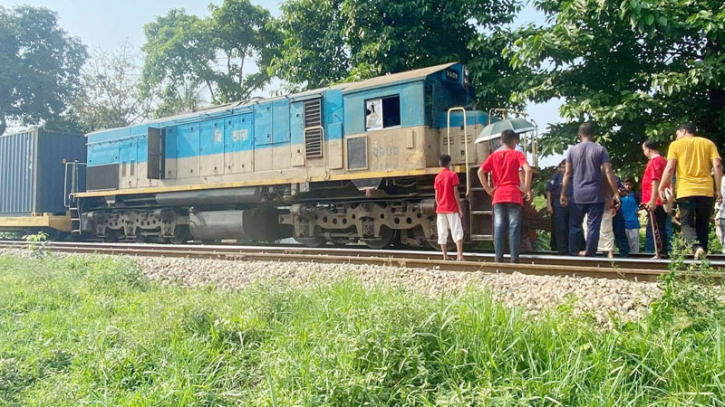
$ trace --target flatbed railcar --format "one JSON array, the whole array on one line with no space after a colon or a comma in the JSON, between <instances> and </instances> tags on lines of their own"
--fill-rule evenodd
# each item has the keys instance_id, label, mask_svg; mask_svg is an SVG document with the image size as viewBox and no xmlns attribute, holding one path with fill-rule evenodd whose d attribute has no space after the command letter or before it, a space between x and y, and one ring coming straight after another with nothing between
<instances>
[{"instance_id":1,"label":"flatbed railcar","mask_svg":"<svg viewBox=\"0 0 725 407\"><path fill-rule=\"evenodd\" d=\"M460 174L466 195L466 241L472 242L492 239L492 210L490 201L474 173L496 142L473 144L477 134L491 121L486 112L476 110L468 72L462 64L451 63L274 98L248 100L128 127L98 131L87 135L87 172L86 191L68 191L72 199L73 233L105 241L162 239L177 243L190 239L212 242L227 239L242 241L275 241L290 237L309 246L362 242L376 249L392 245L428 246L436 242L433 178L439 172L438 155L444 152L450 153L454 170Z\"/></svg>"}]
</instances>

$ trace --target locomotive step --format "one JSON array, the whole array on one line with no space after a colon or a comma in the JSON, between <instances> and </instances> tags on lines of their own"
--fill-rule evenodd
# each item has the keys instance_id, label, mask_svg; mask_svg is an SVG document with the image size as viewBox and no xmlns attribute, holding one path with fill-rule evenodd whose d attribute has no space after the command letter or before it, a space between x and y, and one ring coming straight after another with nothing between
<instances>
[{"instance_id":1,"label":"locomotive step","mask_svg":"<svg viewBox=\"0 0 725 407\"><path fill-rule=\"evenodd\" d=\"M478 240L493 240L493 235L487 234L474 234L470 235L471 240L477 241Z\"/></svg>"}]
</instances>

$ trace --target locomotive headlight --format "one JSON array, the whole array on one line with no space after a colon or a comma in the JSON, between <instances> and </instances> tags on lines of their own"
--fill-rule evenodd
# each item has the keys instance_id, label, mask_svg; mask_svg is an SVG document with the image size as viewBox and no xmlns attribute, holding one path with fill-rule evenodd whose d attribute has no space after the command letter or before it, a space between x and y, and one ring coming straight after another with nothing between
<instances>
[{"instance_id":1,"label":"locomotive headlight","mask_svg":"<svg viewBox=\"0 0 725 407\"><path fill-rule=\"evenodd\" d=\"M463 86L466 87L470 86L470 74L468 69L465 65L462 70L463 76Z\"/></svg>"}]
</instances>

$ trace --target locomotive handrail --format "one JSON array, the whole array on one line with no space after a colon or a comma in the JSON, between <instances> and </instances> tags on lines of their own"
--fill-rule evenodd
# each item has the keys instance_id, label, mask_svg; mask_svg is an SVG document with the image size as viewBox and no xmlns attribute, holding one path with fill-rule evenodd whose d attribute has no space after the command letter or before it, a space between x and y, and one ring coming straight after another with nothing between
<instances>
[{"instance_id":1,"label":"locomotive handrail","mask_svg":"<svg viewBox=\"0 0 725 407\"><path fill-rule=\"evenodd\" d=\"M87 166L87 163L81 163L76 160L72 162L65 161L64 182L64 194L63 201L65 208L70 208L70 195L77 192L78 184L78 173L77 169L79 165ZM71 191L68 191L68 173L69 167L72 167L71 187Z\"/></svg>"},{"instance_id":2,"label":"locomotive handrail","mask_svg":"<svg viewBox=\"0 0 725 407\"><path fill-rule=\"evenodd\" d=\"M468 145L467 122L466 110L462 107L453 107L448 109L447 118L447 135L448 151L448 155L450 155L450 147L451 143L450 132L450 124L451 112L456 111L463 111L464 143L465 158L466 178L466 196L469 196L470 192L470 177Z\"/></svg>"}]
</instances>

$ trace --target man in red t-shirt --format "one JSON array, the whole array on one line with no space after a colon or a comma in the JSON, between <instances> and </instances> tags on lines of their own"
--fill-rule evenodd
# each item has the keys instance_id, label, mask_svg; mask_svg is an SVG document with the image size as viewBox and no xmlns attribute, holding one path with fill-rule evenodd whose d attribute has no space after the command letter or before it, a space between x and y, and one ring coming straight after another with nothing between
<instances>
[{"instance_id":1,"label":"man in red t-shirt","mask_svg":"<svg viewBox=\"0 0 725 407\"><path fill-rule=\"evenodd\" d=\"M501 140L504 148L493 153L488 157L478 170L478 176L485 190L493 197L494 221L494 238L495 258L496 262L502 262L506 239L506 231L508 227L508 235L511 263L519 263L521 223L523 210L523 201L522 196L526 196L527 200L532 200L532 194L530 188L533 172L522 152L515 150L517 134L510 130L506 130L501 135ZM525 175L524 188L520 186L519 170L523 168ZM492 188L487 176L490 172L493 183Z\"/></svg>"},{"instance_id":2,"label":"man in red t-shirt","mask_svg":"<svg viewBox=\"0 0 725 407\"><path fill-rule=\"evenodd\" d=\"M662 176L667 164L667 159L660 155L658 143L650 138L645 141L642 145L642 149L644 154L649 160L642 179L642 206L644 206L648 214L648 233L652 233L655 250L655 257L659 258L668 256L667 243L669 239L667 235L666 224L668 214L664 208L658 193L657 193Z\"/></svg>"},{"instance_id":3,"label":"man in red t-shirt","mask_svg":"<svg viewBox=\"0 0 725 407\"><path fill-rule=\"evenodd\" d=\"M448 154L444 154L439 157L439 165L444 168L436 177L434 183L436 203L438 241L442 250L444 260L448 260L447 245L449 230L456 245L457 251L457 260L460 261L464 260L462 252L463 248L463 241L464 233L461 220L463 215L462 208L460 202L459 186L460 182L458 175L449 169L451 158Z\"/></svg>"}]
</instances>

